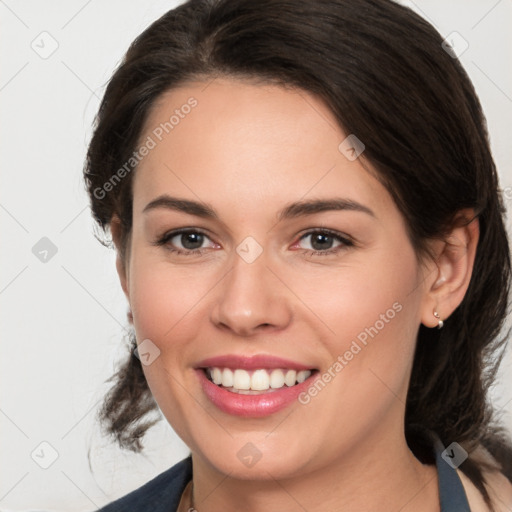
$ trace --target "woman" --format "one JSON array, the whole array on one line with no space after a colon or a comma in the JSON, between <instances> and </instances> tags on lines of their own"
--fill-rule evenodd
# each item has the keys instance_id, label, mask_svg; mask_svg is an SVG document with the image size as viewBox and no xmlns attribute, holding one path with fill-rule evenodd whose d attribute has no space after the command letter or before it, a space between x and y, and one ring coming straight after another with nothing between
<instances>
[{"instance_id":1,"label":"woman","mask_svg":"<svg viewBox=\"0 0 512 512\"><path fill-rule=\"evenodd\" d=\"M192 0L164 15L135 40L106 88L84 170L95 220L110 231L117 251L117 270L130 307L134 351L119 372L101 414L104 426L126 448L141 450L140 439L153 422L147 416L158 407L192 452L190 457L104 510L191 510L424 511L511 510L512 446L495 421L485 395L507 340L500 331L507 312L510 259L497 176L478 99L464 70L431 26L408 9L387 0L260 0Z\"/></svg>"}]
</instances>

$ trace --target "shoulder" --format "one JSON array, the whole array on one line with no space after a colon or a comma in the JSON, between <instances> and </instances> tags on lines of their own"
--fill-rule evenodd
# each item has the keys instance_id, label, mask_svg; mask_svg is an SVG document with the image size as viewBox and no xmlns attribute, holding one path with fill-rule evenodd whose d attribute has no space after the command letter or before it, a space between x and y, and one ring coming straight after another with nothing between
<instances>
[{"instance_id":1,"label":"shoulder","mask_svg":"<svg viewBox=\"0 0 512 512\"><path fill-rule=\"evenodd\" d=\"M150 510L153 512L168 512L176 509L180 500L182 492L192 475L192 468L191 459L189 456L139 488L100 509L99 512L134 512Z\"/></svg>"},{"instance_id":2,"label":"shoulder","mask_svg":"<svg viewBox=\"0 0 512 512\"><path fill-rule=\"evenodd\" d=\"M512 509L512 483L499 470L488 470L483 473L486 483L486 487L488 491L495 510L495 512L510 512ZM467 476L460 470L456 470L464 487L470 507L472 512L489 512L489 508L486 504L480 492ZM479 459L486 462L496 464L494 460L487 451L482 448L477 450L478 454L476 454Z\"/></svg>"}]
</instances>

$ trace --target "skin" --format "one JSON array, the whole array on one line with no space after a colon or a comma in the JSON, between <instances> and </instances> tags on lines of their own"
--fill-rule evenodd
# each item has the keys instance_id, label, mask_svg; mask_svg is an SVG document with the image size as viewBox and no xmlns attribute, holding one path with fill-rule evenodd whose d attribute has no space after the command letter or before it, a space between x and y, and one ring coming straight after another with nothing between
<instances>
[{"instance_id":1,"label":"skin","mask_svg":"<svg viewBox=\"0 0 512 512\"><path fill-rule=\"evenodd\" d=\"M364 155L351 162L337 147L346 137L325 103L306 92L273 85L220 78L211 81L187 83L164 94L153 108L140 139L144 139L192 96L199 104L173 128L139 164L133 182L133 225L125 261L119 256L117 264L122 286L129 301L138 342L149 339L161 352L151 365L143 367L149 386L167 420L192 451L194 471L194 503L199 512L235 510L327 511L370 510L433 511L439 509L436 468L421 464L407 447L403 431L404 407L419 324L436 327L435 309L445 321L463 299L470 278L478 235L478 222L454 229L446 242L432 241L433 258L421 263L408 237L405 222L387 190L365 168ZM306 406L296 402L284 410L264 418L241 418L221 412L204 396L194 369L202 359L224 354L273 354L326 371L366 327L372 326L397 302L402 308ZM278 213L292 201L342 197L371 208L373 215L359 211L327 211L279 221ZM143 212L146 206L161 194L207 203L216 211L219 219L207 219L162 207ZM184 249L180 235L160 247L154 241L177 228L197 228L206 234L200 255L177 255L170 248ZM352 247L334 239L328 248L340 248L337 253L310 255L315 240L307 232L331 229L354 241ZM264 251L250 264L238 255L236 247L250 235ZM236 453L249 442L261 453L261 459L250 469L239 460ZM120 225L115 217L111 223L114 240L119 247Z\"/></svg>"}]
</instances>

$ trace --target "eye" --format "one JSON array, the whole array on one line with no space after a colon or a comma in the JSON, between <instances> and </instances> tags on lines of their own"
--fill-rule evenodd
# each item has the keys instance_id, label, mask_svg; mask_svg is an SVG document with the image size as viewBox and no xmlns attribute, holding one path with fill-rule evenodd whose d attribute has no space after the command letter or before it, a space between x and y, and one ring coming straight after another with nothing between
<instances>
[{"instance_id":1,"label":"eye","mask_svg":"<svg viewBox=\"0 0 512 512\"><path fill-rule=\"evenodd\" d=\"M206 234L196 229L182 229L166 233L154 243L157 245L164 246L170 251L178 254L189 255L202 253L206 249L215 245ZM211 243L205 247L204 246L205 242L209 241Z\"/></svg>"},{"instance_id":2,"label":"eye","mask_svg":"<svg viewBox=\"0 0 512 512\"><path fill-rule=\"evenodd\" d=\"M307 254L318 255L332 254L349 247L353 246L354 244L348 237L340 233L329 230L322 229L322 230L311 231L302 236L298 243L300 248L303 248ZM303 245L309 245L311 249ZM304 244L303 241L309 241Z\"/></svg>"},{"instance_id":3,"label":"eye","mask_svg":"<svg viewBox=\"0 0 512 512\"><path fill-rule=\"evenodd\" d=\"M219 247L204 233L198 229L188 228L167 232L155 242L155 245L161 246L165 246L166 250L179 255L195 255L200 254L211 248L215 248ZM327 255L335 253L354 245L354 242L347 236L332 230L320 229L310 231L302 236L296 246L304 250L307 255ZM303 245L309 245L311 249ZM305 243L308 239L309 243Z\"/></svg>"}]
</instances>

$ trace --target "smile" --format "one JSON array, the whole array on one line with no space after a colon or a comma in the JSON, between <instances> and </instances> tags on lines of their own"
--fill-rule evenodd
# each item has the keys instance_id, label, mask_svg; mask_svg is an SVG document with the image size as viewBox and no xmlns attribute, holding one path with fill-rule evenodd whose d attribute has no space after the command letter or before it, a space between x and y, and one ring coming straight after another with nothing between
<instances>
[{"instance_id":1,"label":"smile","mask_svg":"<svg viewBox=\"0 0 512 512\"><path fill-rule=\"evenodd\" d=\"M198 363L195 369L201 387L206 399L222 412L231 415L247 418L263 418L278 412L297 402L299 394L307 389L319 375L318 369L302 363L265 354L251 356L230 354L207 359Z\"/></svg>"},{"instance_id":2,"label":"smile","mask_svg":"<svg viewBox=\"0 0 512 512\"><path fill-rule=\"evenodd\" d=\"M283 388L284 386L291 387L301 383L311 376L312 370L276 369L261 369L251 370L210 367L205 370L208 378L215 384L224 388L230 392L244 394L260 394L266 392L271 392Z\"/></svg>"}]
</instances>

